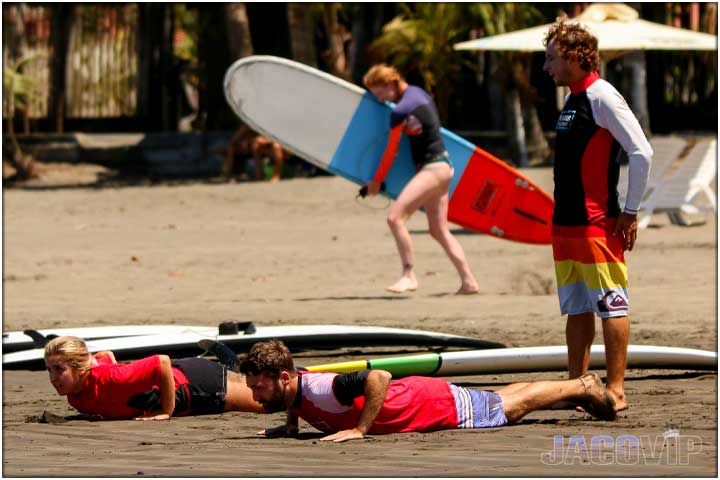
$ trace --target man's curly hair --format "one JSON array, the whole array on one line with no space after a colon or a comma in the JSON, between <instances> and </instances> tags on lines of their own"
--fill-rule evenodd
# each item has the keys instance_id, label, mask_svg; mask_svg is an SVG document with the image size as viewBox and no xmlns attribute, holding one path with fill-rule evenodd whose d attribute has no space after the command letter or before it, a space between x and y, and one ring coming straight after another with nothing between
<instances>
[{"instance_id":1,"label":"man's curly hair","mask_svg":"<svg viewBox=\"0 0 720 480\"><path fill-rule=\"evenodd\" d=\"M263 373L267 373L275 378L279 378L281 371L287 371L293 375L296 373L291 353L285 344L279 340L275 339L269 341L259 342L253 345L250 351L240 365L240 372L247 375L259 375Z\"/></svg>"},{"instance_id":2,"label":"man's curly hair","mask_svg":"<svg viewBox=\"0 0 720 480\"><path fill-rule=\"evenodd\" d=\"M555 47L558 51L563 59L568 60L572 54L583 70L590 72L597 70L599 63L599 57L598 42L597 38L586 30L586 28L575 22L569 22L567 18L562 17L557 19L556 23L551 26L544 39L543 43L546 47L551 41L555 40Z\"/></svg>"}]
</instances>

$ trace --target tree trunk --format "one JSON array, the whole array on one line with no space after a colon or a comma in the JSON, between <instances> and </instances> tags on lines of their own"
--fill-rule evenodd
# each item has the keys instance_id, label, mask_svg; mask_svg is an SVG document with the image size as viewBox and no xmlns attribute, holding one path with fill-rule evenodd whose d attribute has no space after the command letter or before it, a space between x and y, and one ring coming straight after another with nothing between
<instances>
[{"instance_id":1,"label":"tree trunk","mask_svg":"<svg viewBox=\"0 0 720 480\"><path fill-rule=\"evenodd\" d=\"M528 166L528 149L526 141L524 120L520 96L517 89L513 88L506 92L505 99L505 108L507 113L506 117L509 123L508 127L510 148L513 160L518 167L524 167Z\"/></svg>"},{"instance_id":2,"label":"tree trunk","mask_svg":"<svg viewBox=\"0 0 720 480\"><path fill-rule=\"evenodd\" d=\"M64 128L66 89L66 70L72 12L72 4L56 3L51 5L51 26L50 41L52 53L49 59L49 64L51 79L48 106L48 118L55 120L55 131L63 134Z\"/></svg>"},{"instance_id":3,"label":"tree trunk","mask_svg":"<svg viewBox=\"0 0 720 480\"><path fill-rule=\"evenodd\" d=\"M528 155L528 164L535 165L543 164L550 156L551 150L543 131L535 105L530 104L528 105L523 105L523 115L527 145Z\"/></svg>"},{"instance_id":4,"label":"tree trunk","mask_svg":"<svg viewBox=\"0 0 720 480\"><path fill-rule=\"evenodd\" d=\"M506 129L507 124L503 99L504 96L498 71L499 67L499 61L498 54L494 52L487 52L485 55L486 71L484 77L487 90L489 109L493 113L489 116L491 129L500 131Z\"/></svg>"},{"instance_id":5,"label":"tree trunk","mask_svg":"<svg viewBox=\"0 0 720 480\"><path fill-rule=\"evenodd\" d=\"M650 123L647 100L647 74L645 58L645 53L641 51L627 53L622 60L630 70L631 85L629 103L632 110L646 134L650 134Z\"/></svg>"},{"instance_id":6,"label":"tree trunk","mask_svg":"<svg viewBox=\"0 0 720 480\"><path fill-rule=\"evenodd\" d=\"M26 154L22 151L17 139L14 129L14 117L11 113L7 120L7 130L11 140L13 150L8 157L9 162L15 170L15 174L10 179L16 181L21 181L36 177L34 158L31 154Z\"/></svg>"},{"instance_id":7,"label":"tree trunk","mask_svg":"<svg viewBox=\"0 0 720 480\"><path fill-rule=\"evenodd\" d=\"M378 37L382 30L382 24L384 8L386 4L378 3L358 3L358 11L353 20L351 30L352 38L349 53L349 68L352 80L355 84L361 84L364 75L369 66L366 62L366 52L369 45L373 39Z\"/></svg>"},{"instance_id":8,"label":"tree trunk","mask_svg":"<svg viewBox=\"0 0 720 480\"><path fill-rule=\"evenodd\" d=\"M522 110L524 127L526 153L527 157L525 161L527 165L543 163L550 156L550 149L537 113L536 105L538 96L536 89L530 84L530 73L532 65L532 59L530 55L519 55L519 59L514 65L514 74L515 82L518 88Z\"/></svg>"},{"instance_id":9,"label":"tree trunk","mask_svg":"<svg viewBox=\"0 0 720 480\"><path fill-rule=\"evenodd\" d=\"M176 131L178 126L179 114L179 106L180 83L178 67L176 64L173 50L174 30L174 10L173 5L169 4L163 9L162 16L162 41L160 49L160 58L159 67L162 86L161 90L162 94L162 106L161 129L164 131Z\"/></svg>"},{"instance_id":10,"label":"tree trunk","mask_svg":"<svg viewBox=\"0 0 720 480\"><path fill-rule=\"evenodd\" d=\"M230 53L233 61L253 54L253 50L251 33L245 3L229 3L224 5Z\"/></svg>"},{"instance_id":11,"label":"tree trunk","mask_svg":"<svg viewBox=\"0 0 720 480\"><path fill-rule=\"evenodd\" d=\"M224 97L223 86L223 79L228 66L232 63L231 54L227 48L217 48L228 44L228 35L225 28L226 22L226 13L224 5L211 3L207 4L197 4L198 17L200 28L198 46L200 83L198 88L199 108L198 119L196 126L203 131L225 129L232 125L237 125L237 118L228 105Z\"/></svg>"},{"instance_id":12,"label":"tree trunk","mask_svg":"<svg viewBox=\"0 0 720 480\"><path fill-rule=\"evenodd\" d=\"M137 43L138 57L137 115L143 121L145 131L173 131L177 128L179 80L173 61L173 23L174 13L171 5L159 3L139 3L138 8L138 39Z\"/></svg>"},{"instance_id":13,"label":"tree trunk","mask_svg":"<svg viewBox=\"0 0 720 480\"><path fill-rule=\"evenodd\" d=\"M307 4L299 3L287 3L287 11L291 48L293 59L301 63L317 68L318 66L316 48L314 34L314 21L312 9Z\"/></svg>"},{"instance_id":14,"label":"tree trunk","mask_svg":"<svg viewBox=\"0 0 720 480\"><path fill-rule=\"evenodd\" d=\"M341 4L335 3L323 3L323 20L328 41L328 49L325 60L332 74L347 80L351 79L350 78L344 47L344 43L347 32L338 21L337 15Z\"/></svg>"}]
</instances>

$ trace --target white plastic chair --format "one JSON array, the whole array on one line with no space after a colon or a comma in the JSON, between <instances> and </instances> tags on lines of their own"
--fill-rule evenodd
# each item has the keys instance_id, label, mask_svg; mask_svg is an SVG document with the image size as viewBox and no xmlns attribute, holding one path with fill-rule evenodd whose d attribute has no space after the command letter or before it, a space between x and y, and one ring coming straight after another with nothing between
<instances>
[{"instance_id":1,"label":"white plastic chair","mask_svg":"<svg viewBox=\"0 0 720 480\"><path fill-rule=\"evenodd\" d=\"M652 165L644 194L642 199L647 199L660 181L662 181L668 171L673 164L687 145L685 139L677 137L653 137L649 141L653 151ZM618 184L619 198L621 208L624 206L627 193L628 181L628 166L623 166L620 170L620 175Z\"/></svg>"},{"instance_id":2,"label":"white plastic chair","mask_svg":"<svg viewBox=\"0 0 720 480\"><path fill-rule=\"evenodd\" d=\"M702 210L710 210L717 211L716 198L711 185L717 173L717 140L700 140L685 157L677 171L668 178L660 181L650 193L646 200L641 203L638 225L639 228L646 228L650 223L653 213L666 212L673 224L686 225L692 225L685 215L698 213ZM702 206L697 203L698 199L704 197L709 206Z\"/></svg>"}]
</instances>

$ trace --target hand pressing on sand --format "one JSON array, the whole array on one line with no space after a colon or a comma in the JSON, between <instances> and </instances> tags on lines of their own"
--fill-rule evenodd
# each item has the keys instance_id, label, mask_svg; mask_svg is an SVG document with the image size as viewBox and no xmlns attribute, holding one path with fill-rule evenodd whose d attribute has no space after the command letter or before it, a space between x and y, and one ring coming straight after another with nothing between
<instances>
[{"instance_id":1,"label":"hand pressing on sand","mask_svg":"<svg viewBox=\"0 0 720 480\"><path fill-rule=\"evenodd\" d=\"M287 437L292 437L297 436L299 430L297 425L286 424L280 426L259 431L257 434L263 436L270 438Z\"/></svg>"},{"instance_id":2,"label":"hand pressing on sand","mask_svg":"<svg viewBox=\"0 0 720 480\"><path fill-rule=\"evenodd\" d=\"M135 420L142 421L156 421L169 420L171 417L171 415L164 413L162 414L153 415L138 417L136 417Z\"/></svg>"},{"instance_id":3,"label":"hand pressing on sand","mask_svg":"<svg viewBox=\"0 0 720 480\"><path fill-rule=\"evenodd\" d=\"M332 441L337 443L357 439L362 439L366 436L362 431L357 428L352 429L340 431L322 438L321 441Z\"/></svg>"}]
</instances>

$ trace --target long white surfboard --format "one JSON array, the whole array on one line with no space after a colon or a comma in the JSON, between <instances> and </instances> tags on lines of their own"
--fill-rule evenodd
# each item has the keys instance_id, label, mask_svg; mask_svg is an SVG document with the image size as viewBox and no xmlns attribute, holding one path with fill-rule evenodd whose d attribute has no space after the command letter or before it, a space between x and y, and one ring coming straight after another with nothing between
<instances>
[{"instance_id":1,"label":"long white surfboard","mask_svg":"<svg viewBox=\"0 0 720 480\"><path fill-rule=\"evenodd\" d=\"M92 340L85 342L91 352L106 350L112 350L118 360L130 359L158 353L196 355L204 352L197 344L201 340L210 339L222 342L237 351L247 351L255 342L277 338L282 340L291 348L333 349L343 347L400 346L421 346L483 348L504 348L503 344L474 338L420 330L365 326L328 325L257 327L254 334L241 333L234 335L220 335L217 327L193 328L188 331L155 335L148 335ZM43 368L44 349L39 348L14 352L3 355L3 368Z\"/></svg>"},{"instance_id":2,"label":"long white surfboard","mask_svg":"<svg viewBox=\"0 0 720 480\"><path fill-rule=\"evenodd\" d=\"M81 327L69 328L52 328L35 330L42 336L50 339L56 336L73 336L88 340L134 336L178 333L200 329L206 330L208 327L200 326L178 325L125 325L123 326ZM22 331L11 331L2 333L2 347L3 353L7 353L34 348L35 344L31 336Z\"/></svg>"},{"instance_id":3,"label":"long white surfboard","mask_svg":"<svg viewBox=\"0 0 720 480\"><path fill-rule=\"evenodd\" d=\"M542 347L530 347L434 353L409 356L391 357L309 366L307 370L329 372L346 373L366 369L380 369L389 371L397 378L413 375L434 376L452 376L543 371L563 371L567 369L567 346L544 346ZM689 369L717 371L717 353L703 350L672 347L637 345L628 345L627 368L662 369ZM605 369L605 356L604 345L592 345L590 357L590 369Z\"/></svg>"}]
</instances>

